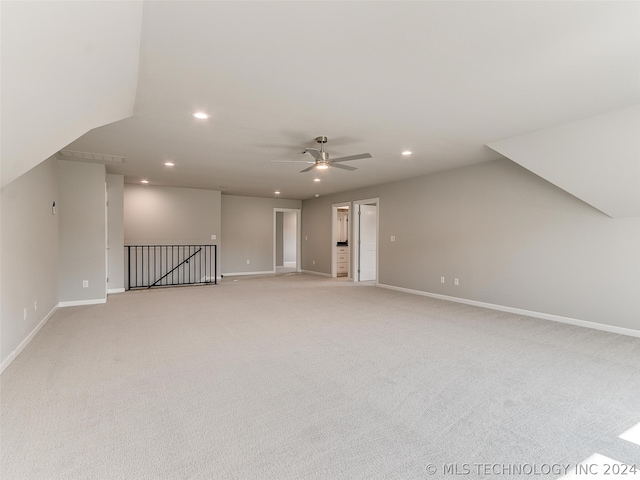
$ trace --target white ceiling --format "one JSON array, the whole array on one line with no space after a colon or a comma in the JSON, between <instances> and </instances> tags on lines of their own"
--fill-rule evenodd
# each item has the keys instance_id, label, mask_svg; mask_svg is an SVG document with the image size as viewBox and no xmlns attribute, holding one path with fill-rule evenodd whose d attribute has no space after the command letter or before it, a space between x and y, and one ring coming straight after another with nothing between
<instances>
[{"instance_id":1,"label":"white ceiling","mask_svg":"<svg viewBox=\"0 0 640 480\"><path fill-rule=\"evenodd\" d=\"M513 137L487 145L493 149L577 197L613 218L640 217L640 104L572 123Z\"/></svg>"},{"instance_id":2,"label":"white ceiling","mask_svg":"<svg viewBox=\"0 0 640 480\"><path fill-rule=\"evenodd\" d=\"M54 154L62 147L91 128L131 116L136 95L142 15L142 2L59 2L9 1L3 0L1 4L0 31L2 45L1 66L1 129L2 139L0 147L2 187L11 182ZM104 35L95 32L108 32L114 23L118 23L118 35Z\"/></svg>"},{"instance_id":3,"label":"white ceiling","mask_svg":"<svg viewBox=\"0 0 640 480\"><path fill-rule=\"evenodd\" d=\"M232 194L270 196L278 189L285 198L302 199L415 176L501 157L485 144L518 135L592 117L640 103L640 2L177 2L145 2L143 14L138 85L133 117L94 129L70 144L67 149L126 157L123 165L108 165L108 172L124 174L127 183L146 178L153 184L213 189ZM299 152L321 134L330 137L326 147L333 157L370 152L374 159L348 162L359 170L298 173L306 164L271 163L271 160L304 160ZM213 115L208 121L198 121L190 115L198 109ZM406 159L399 153L408 148L415 153ZM176 162L174 169L162 166L167 159Z\"/></svg>"}]
</instances>

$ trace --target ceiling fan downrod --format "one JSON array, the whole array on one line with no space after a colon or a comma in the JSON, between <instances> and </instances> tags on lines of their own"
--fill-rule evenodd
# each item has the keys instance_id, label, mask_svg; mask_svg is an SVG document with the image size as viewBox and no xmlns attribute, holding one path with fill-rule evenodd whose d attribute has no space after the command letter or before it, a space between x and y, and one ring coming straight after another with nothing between
<instances>
[{"instance_id":1,"label":"ceiling fan downrod","mask_svg":"<svg viewBox=\"0 0 640 480\"><path fill-rule=\"evenodd\" d=\"M329 153L324 151L324 144L327 143L328 139L326 136L320 136L315 138L316 142L320 144L320 149L319 151L321 158L316 160L316 168L323 169L328 168L329 160Z\"/></svg>"}]
</instances>

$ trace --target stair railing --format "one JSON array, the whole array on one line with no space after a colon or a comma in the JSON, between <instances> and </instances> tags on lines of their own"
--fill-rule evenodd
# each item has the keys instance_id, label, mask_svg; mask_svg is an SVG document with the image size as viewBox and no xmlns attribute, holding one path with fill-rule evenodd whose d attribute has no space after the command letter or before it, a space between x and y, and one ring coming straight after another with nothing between
<instances>
[{"instance_id":1,"label":"stair railing","mask_svg":"<svg viewBox=\"0 0 640 480\"><path fill-rule=\"evenodd\" d=\"M133 289L185 285L208 284L217 284L217 245L126 245L125 250L127 265L127 290Z\"/></svg>"}]
</instances>

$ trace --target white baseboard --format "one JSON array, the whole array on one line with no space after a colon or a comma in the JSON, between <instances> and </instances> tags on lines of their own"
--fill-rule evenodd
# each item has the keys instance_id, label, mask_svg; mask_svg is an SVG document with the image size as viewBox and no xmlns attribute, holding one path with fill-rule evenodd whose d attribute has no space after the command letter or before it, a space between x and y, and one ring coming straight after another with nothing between
<instances>
[{"instance_id":1,"label":"white baseboard","mask_svg":"<svg viewBox=\"0 0 640 480\"><path fill-rule=\"evenodd\" d=\"M106 303L107 299L105 298L103 299L94 299L74 301L69 301L61 302L57 305L60 307L81 306L86 305L90 305L101 304Z\"/></svg>"},{"instance_id":2,"label":"white baseboard","mask_svg":"<svg viewBox=\"0 0 640 480\"><path fill-rule=\"evenodd\" d=\"M10 353L8 357L0 364L0 375L12 362L24 349L32 340L40 330L57 310L59 305L55 305L49 313L38 324L27 336L18 346L14 351Z\"/></svg>"},{"instance_id":3,"label":"white baseboard","mask_svg":"<svg viewBox=\"0 0 640 480\"><path fill-rule=\"evenodd\" d=\"M107 290L107 294L125 293L125 289L123 288L115 288L113 289L109 289Z\"/></svg>"},{"instance_id":4,"label":"white baseboard","mask_svg":"<svg viewBox=\"0 0 640 480\"><path fill-rule=\"evenodd\" d=\"M302 273L308 274L321 276L328 277L332 278L332 275L330 274L319 272L307 270L301 270L301 274Z\"/></svg>"},{"instance_id":5,"label":"white baseboard","mask_svg":"<svg viewBox=\"0 0 640 480\"><path fill-rule=\"evenodd\" d=\"M15 351L14 351L9 354L9 355L0 365L0 374L11 364L16 357Z\"/></svg>"},{"instance_id":6,"label":"white baseboard","mask_svg":"<svg viewBox=\"0 0 640 480\"><path fill-rule=\"evenodd\" d=\"M270 274L272 275L276 273L275 271L260 271L256 272L240 272L228 273L224 273L221 275L225 277L228 276L238 276L259 275L266 275Z\"/></svg>"},{"instance_id":7,"label":"white baseboard","mask_svg":"<svg viewBox=\"0 0 640 480\"><path fill-rule=\"evenodd\" d=\"M618 334L640 338L640 331L632 329L582 320L556 315L522 309L483 302L456 297L416 290L384 284L378 284L379 287L438 299L476 306L484 308L512 313L567 324Z\"/></svg>"}]
</instances>

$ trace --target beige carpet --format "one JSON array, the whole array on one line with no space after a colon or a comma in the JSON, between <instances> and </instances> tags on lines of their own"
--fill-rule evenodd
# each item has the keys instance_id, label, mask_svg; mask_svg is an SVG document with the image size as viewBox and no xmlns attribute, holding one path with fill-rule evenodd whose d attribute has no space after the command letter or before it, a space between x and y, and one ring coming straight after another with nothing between
<instances>
[{"instance_id":1,"label":"beige carpet","mask_svg":"<svg viewBox=\"0 0 640 480\"><path fill-rule=\"evenodd\" d=\"M640 339L616 335L324 278L296 274L275 277L226 279L220 285L132 292L110 296L108 304L60 309L1 377L1 479L416 479L453 477L443 471L443 464L471 465L471 472L463 478L556 478L560 475L482 474L472 464L576 464L595 454L640 466L640 446L618 436L640 422Z\"/></svg>"}]
</instances>

